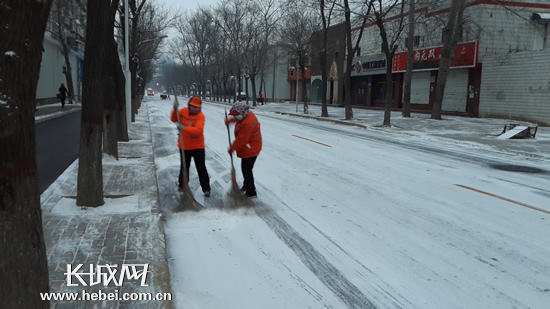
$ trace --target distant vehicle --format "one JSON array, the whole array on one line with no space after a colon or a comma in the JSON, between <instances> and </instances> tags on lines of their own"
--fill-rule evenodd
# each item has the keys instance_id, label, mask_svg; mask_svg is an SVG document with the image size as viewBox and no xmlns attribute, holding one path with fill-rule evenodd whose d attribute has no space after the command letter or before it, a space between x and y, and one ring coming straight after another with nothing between
<instances>
[{"instance_id":1,"label":"distant vehicle","mask_svg":"<svg viewBox=\"0 0 550 309\"><path fill-rule=\"evenodd\" d=\"M160 98L163 100L167 99L168 97L168 96L166 91L162 91L164 92L160 94Z\"/></svg>"},{"instance_id":2,"label":"distant vehicle","mask_svg":"<svg viewBox=\"0 0 550 309\"><path fill-rule=\"evenodd\" d=\"M246 93L244 92L237 92L236 95L236 99L239 101L245 101L247 96L246 97Z\"/></svg>"},{"instance_id":3,"label":"distant vehicle","mask_svg":"<svg viewBox=\"0 0 550 309\"><path fill-rule=\"evenodd\" d=\"M147 96L154 96L154 91L150 88L148 88L147 92Z\"/></svg>"}]
</instances>

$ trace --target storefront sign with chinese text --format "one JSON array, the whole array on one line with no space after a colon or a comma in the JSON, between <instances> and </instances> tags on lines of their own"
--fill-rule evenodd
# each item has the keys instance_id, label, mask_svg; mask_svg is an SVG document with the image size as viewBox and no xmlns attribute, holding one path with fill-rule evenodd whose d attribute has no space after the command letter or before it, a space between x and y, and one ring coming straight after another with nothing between
<instances>
[{"instance_id":1,"label":"storefront sign with chinese text","mask_svg":"<svg viewBox=\"0 0 550 309\"><path fill-rule=\"evenodd\" d=\"M413 71L424 70L434 70L439 68L439 64L443 47L434 47L413 51ZM457 44L455 51L455 56L451 64L451 68L460 68L475 67L477 63L477 41L461 44ZM392 70L394 73L406 71L407 59L407 52L394 54Z\"/></svg>"}]
</instances>

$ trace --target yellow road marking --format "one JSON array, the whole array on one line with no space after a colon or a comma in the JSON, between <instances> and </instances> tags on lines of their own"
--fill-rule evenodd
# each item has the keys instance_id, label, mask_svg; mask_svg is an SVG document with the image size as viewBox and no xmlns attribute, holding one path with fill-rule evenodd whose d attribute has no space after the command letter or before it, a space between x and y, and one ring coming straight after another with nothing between
<instances>
[{"instance_id":1,"label":"yellow road marking","mask_svg":"<svg viewBox=\"0 0 550 309\"><path fill-rule=\"evenodd\" d=\"M312 142L328 147L333 147L329 145L328 145L312 140L302 137L296 135L292 135L292 136L306 140Z\"/></svg>"},{"instance_id":2,"label":"yellow road marking","mask_svg":"<svg viewBox=\"0 0 550 309\"><path fill-rule=\"evenodd\" d=\"M509 202L528 208L539 211L545 213L550 214L550 211L549 211L542 209L523 203L519 202L503 197L490 193L473 188L467 186L456 184L454 185L470 190L487 195L493 197Z\"/></svg>"}]
</instances>

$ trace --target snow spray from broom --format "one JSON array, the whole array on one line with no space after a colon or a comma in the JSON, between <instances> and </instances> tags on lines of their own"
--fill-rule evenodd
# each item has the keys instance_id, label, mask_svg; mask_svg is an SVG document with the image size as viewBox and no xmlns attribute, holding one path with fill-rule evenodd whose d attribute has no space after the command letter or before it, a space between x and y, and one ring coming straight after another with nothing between
<instances>
[{"instance_id":1,"label":"snow spray from broom","mask_svg":"<svg viewBox=\"0 0 550 309\"><path fill-rule=\"evenodd\" d=\"M184 142L182 132L178 132L180 141L181 149L181 167L183 170L183 178L182 195L178 207L173 211L178 212L191 210L196 211L202 210L203 206L196 201L188 184L188 180L189 178L187 168L185 164L185 159ZM181 123L180 116L178 110L178 101L177 96L174 96L174 110L177 117L178 127L181 127Z\"/></svg>"}]
</instances>

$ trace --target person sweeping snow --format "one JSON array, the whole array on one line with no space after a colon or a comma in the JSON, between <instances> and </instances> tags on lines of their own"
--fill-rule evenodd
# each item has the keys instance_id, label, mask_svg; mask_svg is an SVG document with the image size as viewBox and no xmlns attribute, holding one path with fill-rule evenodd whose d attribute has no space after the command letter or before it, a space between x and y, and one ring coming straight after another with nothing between
<instances>
[{"instance_id":1,"label":"person sweeping snow","mask_svg":"<svg viewBox=\"0 0 550 309\"><path fill-rule=\"evenodd\" d=\"M177 122L180 137L178 140L178 148L180 148L180 155L185 162L185 171L189 171L191 160L193 158L199 178L200 184L203 192L206 197L210 196L211 189L209 176L205 164L205 144L203 131L205 122L205 117L201 110L201 106L202 102L200 98L196 97L191 97L189 101L188 106L178 110L178 104L177 97L174 101L174 109L171 115L171 122ZM180 168L179 181L179 187L181 191L188 184L188 175L184 175L183 164Z\"/></svg>"},{"instance_id":2,"label":"person sweeping snow","mask_svg":"<svg viewBox=\"0 0 550 309\"><path fill-rule=\"evenodd\" d=\"M249 106L244 103L238 102L233 104L229 114L234 117L226 117L225 121L226 125L235 123L235 128L234 132L235 138L234 142L229 147L228 152L231 154L236 151L237 157L241 158L241 170L243 175L244 181L243 185L241 189L247 197L257 197L256 187L254 181L253 168L257 158L262 148L262 139L260 127L260 123L254 113L250 111Z\"/></svg>"}]
</instances>

